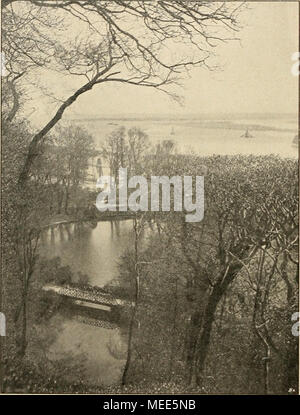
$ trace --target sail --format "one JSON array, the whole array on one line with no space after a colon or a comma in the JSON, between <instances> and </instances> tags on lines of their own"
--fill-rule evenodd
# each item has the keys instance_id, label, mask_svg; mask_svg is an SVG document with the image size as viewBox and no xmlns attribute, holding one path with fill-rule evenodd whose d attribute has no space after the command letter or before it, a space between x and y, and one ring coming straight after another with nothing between
<instances>
[{"instance_id":1,"label":"sail","mask_svg":"<svg viewBox=\"0 0 300 415\"><path fill-rule=\"evenodd\" d=\"M294 147L298 146L299 140L299 136L300 135L296 134L293 140L292 144Z\"/></svg>"},{"instance_id":2,"label":"sail","mask_svg":"<svg viewBox=\"0 0 300 415\"><path fill-rule=\"evenodd\" d=\"M241 137L246 138L253 138L253 137L250 133L248 127L246 131L242 136L241 134Z\"/></svg>"}]
</instances>

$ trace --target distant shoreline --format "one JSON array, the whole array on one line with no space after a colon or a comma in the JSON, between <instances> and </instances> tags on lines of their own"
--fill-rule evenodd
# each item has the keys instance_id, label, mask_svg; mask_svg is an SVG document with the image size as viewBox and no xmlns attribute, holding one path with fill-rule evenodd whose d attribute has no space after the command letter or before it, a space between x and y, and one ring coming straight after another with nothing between
<instances>
[{"instance_id":1,"label":"distant shoreline","mask_svg":"<svg viewBox=\"0 0 300 415\"><path fill-rule=\"evenodd\" d=\"M273 131L280 132L297 133L297 124L296 120L290 120L295 122L295 127L293 128L276 127L265 125L257 124L251 124L250 120L249 118L249 123L238 123L228 120L218 120L216 121L204 119L195 119L179 118L173 119L157 118L111 118L99 117L97 118L74 118L67 120L70 122L82 123L84 122L88 123L93 122L101 122L108 123L114 121L111 126L116 128L121 126L122 122L153 122L168 123L172 122L176 123L181 122L194 122L198 124L200 128L211 129L218 129L237 130L242 131L248 128L252 131ZM265 117L262 121L267 119ZM116 123L117 120L120 123Z\"/></svg>"},{"instance_id":2,"label":"distant shoreline","mask_svg":"<svg viewBox=\"0 0 300 415\"><path fill-rule=\"evenodd\" d=\"M82 116L78 114L74 114L70 116L69 120L115 120L126 119L130 120L134 119L145 120L183 120L213 120L220 119L224 120L255 119L272 119L276 120L281 119L291 119L298 120L298 113L204 113L196 114L198 113L183 114L169 113L159 114L151 113L153 114L123 113L117 113L115 114L95 114L88 116Z\"/></svg>"}]
</instances>

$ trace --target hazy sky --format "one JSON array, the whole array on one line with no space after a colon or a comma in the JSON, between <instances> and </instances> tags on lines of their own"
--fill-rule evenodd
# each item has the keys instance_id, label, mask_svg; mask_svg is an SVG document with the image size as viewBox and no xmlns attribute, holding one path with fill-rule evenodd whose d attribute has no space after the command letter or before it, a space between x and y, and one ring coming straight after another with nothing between
<instances>
[{"instance_id":1,"label":"hazy sky","mask_svg":"<svg viewBox=\"0 0 300 415\"><path fill-rule=\"evenodd\" d=\"M234 41L217 47L218 61L221 65L222 70L215 72L210 72L203 68L195 68L191 73L191 77L184 82L184 88L181 92L184 97L184 106L180 107L163 94L153 90L117 84L104 84L85 94L65 113L68 118L78 114L83 117L134 113L143 114L176 113L184 115L191 113L220 112L228 113L232 112L253 113L276 112L274 113L297 112L298 90L298 78L292 75L291 70L293 62L291 57L298 49L298 4L294 2L250 2L248 10L244 11L242 17L243 28L239 34L240 41ZM47 117L50 113L41 107L38 113Z\"/></svg>"}]
</instances>

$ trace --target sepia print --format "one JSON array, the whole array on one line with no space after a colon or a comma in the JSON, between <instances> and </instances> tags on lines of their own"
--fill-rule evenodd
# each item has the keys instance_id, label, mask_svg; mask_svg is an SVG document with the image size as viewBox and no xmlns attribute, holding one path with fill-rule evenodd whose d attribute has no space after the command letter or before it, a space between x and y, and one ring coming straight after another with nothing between
<instances>
[{"instance_id":1,"label":"sepia print","mask_svg":"<svg viewBox=\"0 0 300 415\"><path fill-rule=\"evenodd\" d=\"M2 241L0 331L1 349L1 393L25 394L298 394L299 287L298 236L298 160L299 2L153 0L77 0L2 0L1 100L2 104L1 174L1 237Z\"/></svg>"}]
</instances>

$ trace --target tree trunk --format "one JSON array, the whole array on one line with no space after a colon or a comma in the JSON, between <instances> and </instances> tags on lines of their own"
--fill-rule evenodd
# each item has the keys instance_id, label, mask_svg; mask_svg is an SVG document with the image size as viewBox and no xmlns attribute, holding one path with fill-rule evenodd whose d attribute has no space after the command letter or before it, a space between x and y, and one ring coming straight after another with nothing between
<instances>
[{"instance_id":1,"label":"tree trunk","mask_svg":"<svg viewBox=\"0 0 300 415\"><path fill-rule=\"evenodd\" d=\"M176 278L175 283L175 293L174 291L175 302L173 314L173 325L172 332L171 347L171 351L169 365L169 380L171 380L172 376L174 361L175 353L175 349L176 329L177 316L178 304L178 278Z\"/></svg>"},{"instance_id":2,"label":"tree trunk","mask_svg":"<svg viewBox=\"0 0 300 415\"><path fill-rule=\"evenodd\" d=\"M66 188L65 201L65 205L64 210L65 214L68 214L69 197L69 192L68 188Z\"/></svg>"},{"instance_id":3,"label":"tree trunk","mask_svg":"<svg viewBox=\"0 0 300 415\"><path fill-rule=\"evenodd\" d=\"M195 364L196 348L198 336L199 331L201 327L201 322L202 316L200 312L197 310L192 313L190 320L190 323L188 331L187 350L186 360L187 382L191 387L194 383L195 379L194 373L195 375Z\"/></svg>"},{"instance_id":4,"label":"tree trunk","mask_svg":"<svg viewBox=\"0 0 300 415\"><path fill-rule=\"evenodd\" d=\"M195 370L196 368L196 382L198 386L203 386L203 374L205 363L209 348L211 333L217 307L221 299L226 292L227 288L234 279L238 272L242 268L241 264L232 264L227 266L227 270L223 270L219 277L218 282L215 283L210 294L208 298L207 304L205 308L201 330L196 347L197 348L196 353Z\"/></svg>"},{"instance_id":5,"label":"tree trunk","mask_svg":"<svg viewBox=\"0 0 300 415\"><path fill-rule=\"evenodd\" d=\"M131 363L132 353L132 348L133 334L135 319L136 313L137 303L135 302L132 313L130 324L128 337L127 352L127 357L122 377L122 386L126 385L128 372Z\"/></svg>"},{"instance_id":6,"label":"tree trunk","mask_svg":"<svg viewBox=\"0 0 300 415\"><path fill-rule=\"evenodd\" d=\"M22 318L21 335L19 348L19 352L18 353L21 358L23 358L25 355L27 344L27 301L26 296L25 294L23 299L22 314Z\"/></svg>"},{"instance_id":7,"label":"tree trunk","mask_svg":"<svg viewBox=\"0 0 300 415\"><path fill-rule=\"evenodd\" d=\"M63 199L63 192L59 189L58 188L57 197L57 213L60 214L62 209Z\"/></svg>"},{"instance_id":8,"label":"tree trunk","mask_svg":"<svg viewBox=\"0 0 300 415\"><path fill-rule=\"evenodd\" d=\"M128 338L127 357L122 377L122 386L126 385L128 372L131 363L132 353L132 349L133 335L135 319L137 310L139 295L139 285L140 281L139 281L138 258L138 239L137 224L137 220L135 217L134 222L135 244L135 271L134 269L135 275L135 293L134 304L132 313L130 323Z\"/></svg>"},{"instance_id":9,"label":"tree trunk","mask_svg":"<svg viewBox=\"0 0 300 415\"><path fill-rule=\"evenodd\" d=\"M221 289L219 285L215 285L209 297L206 308L204 313L202 326L200 336L197 343L197 355L195 364L196 374L196 382L198 386L203 386L203 373L206 359L208 352L213 322L214 322L215 314L218 304L225 290Z\"/></svg>"},{"instance_id":10,"label":"tree trunk","mask_svg":"<svg viewBox=\"0 0 300 415\"><path fill-rule=\"evenodd\" d=\"M265 348L265 352L263 368L264 387L264 393L265 395L269 394L270 389L269 382L269 372L270 354L270 348L266 343Z\"/></svg>"}]
</instances>

